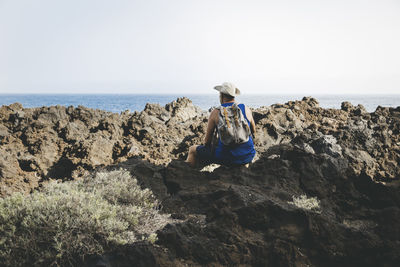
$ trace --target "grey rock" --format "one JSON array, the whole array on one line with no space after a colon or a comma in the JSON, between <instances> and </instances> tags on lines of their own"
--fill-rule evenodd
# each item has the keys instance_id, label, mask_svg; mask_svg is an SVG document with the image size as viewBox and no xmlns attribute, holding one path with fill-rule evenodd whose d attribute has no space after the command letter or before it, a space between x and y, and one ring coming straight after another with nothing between
<instances>
[{"instance_id":1,"label":"grey rock","mask_svg":"<svg viewBox=\"0 0 400 267\"><path fill-rule=\"evenodd\" d=\"M319 138L317 139L311 143L311 145L316 152L319 153L325 153L331 156L336 157L342 156L342 148L337 143L337 142L336 138L331 135L326 135Z\"/></svg>"}]
</instances>

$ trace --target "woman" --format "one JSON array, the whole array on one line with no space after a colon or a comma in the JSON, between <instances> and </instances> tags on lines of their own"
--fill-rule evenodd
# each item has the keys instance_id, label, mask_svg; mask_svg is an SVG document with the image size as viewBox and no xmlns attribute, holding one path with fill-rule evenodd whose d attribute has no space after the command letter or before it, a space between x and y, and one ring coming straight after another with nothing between
<instances>
[{"instance_id":1,"label":"woman","mask_svg":"<svg viewBox=\"0 0 400 267\"><path fill-rule=\"evenodd\" d=\"M205 139L205 145L195 145L190 147L186 162L195 168L198 159L203 164L217 163L230 166L233 165L242 165L251 162L256 153L252 137L251 135L247 142L240 144L227 146L222 143L220 137L218 139L218 143L214 151L211 145L214 131L218 124L219 118L219 109L214 109L209 116ZM213 88L220 92L219 98L222 107L227 107L232 106L235 102L235 96L240 94L240 91L231 83L227 82ZM250 109L243 104L239 104L238 106L244 116L253 135L255 134L255 123Z\"/></svg>"}]
</instances>

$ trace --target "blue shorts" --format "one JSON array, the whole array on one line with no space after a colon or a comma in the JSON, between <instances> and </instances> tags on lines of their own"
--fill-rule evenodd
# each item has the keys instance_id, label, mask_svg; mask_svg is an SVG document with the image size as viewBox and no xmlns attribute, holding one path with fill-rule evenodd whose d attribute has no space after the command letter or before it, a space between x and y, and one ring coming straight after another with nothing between
<instances>
[{"instance_id":1,"label":"blue shorts","mask_svg":"<svg viewBox=\"0 0 400 267\"><path fill-rule=\"evenodd\" d=\"M221 164L221 161L215 157L215 152L213 152L210 146L199 145L196 149L196 157L198 161L202 164L208 164L206 165L213 163Z\"/></svg>"},{"instance_id":2,"label":"blue shorts","mask_svg":"<svg viewBox=\"0 0 400 267\"><path fill-rule=\"evenodd\" d=\"M198 161L202 164L206 165L214 163L227 166L238 166L243 165L248 163L249 162L240 163L236 163L231 159L220 158L215 156L215 151L212 151L211 146L199 145L196 149L196 157Z\"/></svg>"}]
</instances>

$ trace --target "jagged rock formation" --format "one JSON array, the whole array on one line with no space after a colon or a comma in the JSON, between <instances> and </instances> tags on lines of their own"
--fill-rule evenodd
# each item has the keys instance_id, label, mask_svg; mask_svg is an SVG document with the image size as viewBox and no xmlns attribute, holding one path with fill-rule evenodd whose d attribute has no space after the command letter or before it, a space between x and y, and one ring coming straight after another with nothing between
<instances>
[{"instance_id":1,"label":"jagged rock formation","mask_svg":"<svg viewBox=\"0 0 400 267\"><path fill-rule=\"evenodd\" d=\"M349 161L342 157L325 153L323 149L319 152L309 152L289 144L280 144L269 148L263 155L248 168L242 167L231 169L220 167L211 172L190 168L183 161L174 160L166 167L159 166L133 158L116 166L126 168L136 176L145 187L151 188L162 203L162 209L178 219L178 223L168 225L158 232L158 240L155 245L144 243L118 248L114 251L102 256L93 258L86 263L87 266L128 266L396 266L400 260L400 199L399 188L388 186L372 181L365 171L356 176L348 167ZM295 203L293 199L303 195L315 197L314 208L308 209L309 205Z\"/></svg>"},{"instance_id":2,"label":"jagged rock formation","mask_svg":"<svg viewBox=\"0 0 400 267\"><path fill-rule=\"evenodd\" d=\"M292 101L282 105L276 105L263 109L255 110L255 119L260 130L256 140L259 147L268 148L271 144L286 143L292 143L311 151L316 148L325 149L327 153L333 153L348 159L353 170L358 174L364 169L370 177L376 180L388 181L394 178L400 178L399 160L400 144L400 109L378 107L374 113L367 113L363 105L353 106L347 102L342 103L342 110L320 108L316 100L312 98L304 98L303 101Z\"/></svg>"},{"instance_id":3,"label":"jagged rock formation","mask_svg":"<svg viewBox=\"0 0 400 267\"><path fill-rule=\"evenodd\" d=\"M78 108L58 106L35 108L24 108L18 103L0 107L0 197L15 191L29 192L47 179L74 179L84 175L98 166L104 166L123 161L132 156L137 156L156 164L168 164L171 160L184 157L190 145L201 143L206 129L207 113L194 106L188 98L180 98L164 107L157 104L147 104L142 112L123 112L119 114L78 106ZM285 104L278 104L254 110L254 116L257 126L257 135L255 143L260 154L274 144L291 143L310 152L322 152L314 149L322 149L326 152L347 158L353 171L359 175L363 170L374 180L389 181L400 176L399 160L400 148L400 109L378 107L374 113L367 113L361 105L353 106L347 102L343 102L341 110L320 108L314 98L305 98L301 101L291 101Z\"/></svg>"},{"instance_id":4,"label":"jagged rock formation","mask_svg":"<svg viewBox=\"0 0 400 267\"><path fill-rule=\"evenodd\" d=\"M58 106L35 108L24 108L18 103L0 107L0 196L8 195L14 191L26 192L30 191L49 179L75 179L84 175L96 167L108 165L125 160L129 157L139 155L144 159L159 164L165 164L175 157L172 152L185 137L193 135L194 128L201 124L195 120L204 113L187 98L181 98L163 107L153 104L147 104L144 111L131 113L125 112L119 114L78 106L78 108Z\"/></svg>"},{"instance_id":5,"label":"jagged rock formation","mask_svg":"<svg viewBox=\"0 0 400 267\"><path fill-rule=\"evenodd\" d=\"M15 191L28 192L50 179L75 179L97 169L121 167L129 170L146 187L150 188L162 203L162 210L171 214L178 222L159 231L157 244L141 243L117 248L104 256L87 259L86 266L320 266L397 266L400 259L400 188L400 108L378 108L372 113L367 113L363 107L344 102L340 110L319 108L317 101L312 98L264 107L253 110L257 131L255 142L258 156L249 168L239 167L231 170L221 166L213 171L188 168L182 160L191 144L200 144L205 133L208 113L194 106L188 98L181 98L163 107L148 103L142 112L117 114L83 107L66 107L58 106L26 109L18 103L0 107L0 195L5 196Z\"/></svg>"}]
</instances>

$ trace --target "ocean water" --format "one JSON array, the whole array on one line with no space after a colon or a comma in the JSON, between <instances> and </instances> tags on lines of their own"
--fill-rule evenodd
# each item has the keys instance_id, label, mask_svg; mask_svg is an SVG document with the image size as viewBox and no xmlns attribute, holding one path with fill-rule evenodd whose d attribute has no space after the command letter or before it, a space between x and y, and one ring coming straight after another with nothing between
<instances>
[{"instance_id":1,"label":"ocean water","mask_svg":"<svg viewBox=\"0 0 400 267\"><path fill-rule=\"evenodd\" d=\"M117 113L127 110L134 111L142 111L147 103L156 103L164 105L175 100L179 97L185 96L192 100L194 104L207 111L210 107L219 105L218 94L199 95L149 94L148 95L142 94L0 94L0 105L8 105L17 102L21 103L25 107L38 107L55 105L70 106L76 106L81 105L92 108L105 110ZM321 107L328 108L335 108L340 109L342 101L350 101L353 105L362 104L370 112L374 111L377 106L394 107L400 106L400 94L398 95L313 95L318 101ZM242 95L237 97L237 101L255 108L262 106L267 106L278 103L282 104L289 101L302 99L304 95Z\"/></svg>"}]
</instances>

